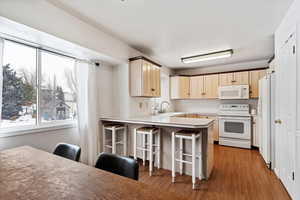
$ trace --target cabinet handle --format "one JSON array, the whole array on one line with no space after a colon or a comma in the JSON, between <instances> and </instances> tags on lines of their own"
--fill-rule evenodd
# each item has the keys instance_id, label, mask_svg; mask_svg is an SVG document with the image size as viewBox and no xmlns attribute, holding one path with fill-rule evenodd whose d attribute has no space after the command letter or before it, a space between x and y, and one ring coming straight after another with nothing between
<instances>
[{"instance_id":1,"label":"cabinet handle","mask_svg":"<svg viewBox=\"0 0 300 200\"><path fill-rule=\"evenodd\" d=\"M282 121L279 119L274 121L276 125L277 124L282 124Z\"/></svg>"},{"instance_id":2,"label":"cabinet handle","mask_svg":"<svg viewBox=\"0 0 300 200\"><path fill-rule=\"evenodd\" d=\"M202 95L205 95L207 93L203 92L202 91Z\"/></svg>"},{"instance_id":3,"label":"cabinet handle","mask_svg":"<svg viewBox=\"0 0 300 200\"><path fill-rule=\"evenodd\" d=\"M155 91L155 89L153 88L151 88L151 91Z\"/></svg>"}]
</instances>

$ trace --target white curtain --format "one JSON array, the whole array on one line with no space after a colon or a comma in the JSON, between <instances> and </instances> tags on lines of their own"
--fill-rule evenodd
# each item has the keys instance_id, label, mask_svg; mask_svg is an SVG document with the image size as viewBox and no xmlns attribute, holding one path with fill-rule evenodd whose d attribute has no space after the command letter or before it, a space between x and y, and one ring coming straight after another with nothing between
<instances>
[{"instance_id":1,"label":"white curtain","mask_svg":"<svg viewBox=\"0 0 300 200\"><path fill-rule=\"evenodd\" d=\"M98 153L100 152L100 143L98 123L98 102L97 104L98 97L97 82L96 71L96 67L94 64L90 64L86 62L81 61L77 61L76 64L77 90L77 101L78 123L78 128L80 143L82 149L81 158L81 162L90 165L94 165L96 161Z\"/></svg>"},{"instance_id":2,"label":"white curtain","mask_svg":"<svg viewBox=\"0 0 300 200\"><path fill-rule=\"evenodd\" d=\"M4 40L0 38L0 124L1 122L2 105L2 97L3 81L3 52L4 44Z\"/></svg>"}]
</instances>

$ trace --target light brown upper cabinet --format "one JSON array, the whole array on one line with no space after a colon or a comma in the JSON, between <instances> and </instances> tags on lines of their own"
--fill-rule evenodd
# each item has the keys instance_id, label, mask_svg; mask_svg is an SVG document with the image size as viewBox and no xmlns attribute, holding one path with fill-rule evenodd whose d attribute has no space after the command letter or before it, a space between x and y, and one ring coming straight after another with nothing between
<instances>
[{"instance_id":1,"label":"light brown upper cabinet","mask_svg":"<svg viewBox=\"0 0 300 200\"><path fill-rule=\"evenodd\" d=\"M190 98L195 99L204 98L204 91L205 93L204 84L204 76L192 76L194 77L190 77Z\"/></svg>"},{"instance_id":2,"label":"light brown upper cabinet","mask_svg":"<svg viewBox=\"0 0 300 200\"><path fill-rule=\"evenodd\" d=\"M267 70L253 70L255 71L250 71L249 73L250 89L250 98L258 98L259 92L258 93L259 89L259 81L264 75L265 77L266 71Z\"/></svg>"},{"instance_id":3,"label":"light brown upper cabinet","mask_svg":"<svg viewBox=\"0 0 300 200\"><path fill-rule=\"evenodd\" d=\"M194 76L190 78L190 98L195 99L199 99L203 98L210 99L214 99L218 98L218 94L219 78L217 74L212 75Z\"/></svg>"},{"instance_id":4,"label":"light brown upper cabinet","mask_svg":"<svg viewBox=\"0 0 300 200\"><path fill-rule=\"evenodd\" d=\"M213 74L215 75L205 75L204 78L204 98L210 99L214 99L218 98L218 92L219 82L219 78L218 74Z\"/></svg>"},{"instance_id":5,"label":"light brown upper cabinet","mask_svg":"<svg viewBox=\"0 0 300 200\"><path fill-rule=\"evenodd\" d=\"M143 57L137 57L129 59L129 76L130 74L129 81L130 95L134 97L158 97L161 95L160 76L160 65L157 64Z\"/></svg>"},{"instance_id":6,"label":"light brown upper cabinet","mask_svg":"<svg viewBox=\"0 0 300 200\"><path fill-rule=\"evenodd\" d=\"M240 85L248 85L249 83L249 72L247 71L242 71L244 72L239 72L225 73L219 74L220 87L221 86Z\"/></svg>"},{"instance_id":7,"label":"light brown upper cabinet","mask_svg":"<svg viewBox=\"0 0 300 200\"><path fill-rule=\"evenodd\" d=\"M170 78L171 90L171 99L186 99L190 98L190 77L180 76L174 76Z\"/></svg>"}]
</instances>

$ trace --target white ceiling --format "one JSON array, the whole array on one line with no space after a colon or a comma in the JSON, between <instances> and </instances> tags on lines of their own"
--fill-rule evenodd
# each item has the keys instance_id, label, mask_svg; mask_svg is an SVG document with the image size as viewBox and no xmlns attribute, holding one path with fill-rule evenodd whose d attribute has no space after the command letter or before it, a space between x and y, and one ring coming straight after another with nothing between
<instances>
[{"instance_id":1,"label":"white ceiling","mask_svg":"<svg viewBox=\"0 0 300 200\"><path fill-rule=\"evenodd\" d=\"M54 0L49 0L50 2L83 20L88 23L124 41L133 47L164 65L169 67L176 68L201 67L206 66L250 61L266 59L270 58L274 54L273 35L282 18L293 0L177 0L84 0L60 0L59 2ZM234 55L230 58L200 63L188 64L183 64L180 59L183 56L188 56L222 50L234 48Z\"/></svg>"}]
</instances>

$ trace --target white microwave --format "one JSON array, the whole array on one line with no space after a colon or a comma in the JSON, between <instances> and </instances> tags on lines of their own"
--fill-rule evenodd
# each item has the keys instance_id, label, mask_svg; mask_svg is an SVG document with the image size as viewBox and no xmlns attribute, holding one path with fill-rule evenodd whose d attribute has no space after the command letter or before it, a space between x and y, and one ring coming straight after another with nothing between
<instances>
[{"instance_id":1,"label":"white microwave","mask_svg":"<svg viewBox=\"0 0 300 200\"><path fill-rule=\"evenodd\" d=\"M219 87L219 99L249 99L249 85L235 85L231 86L225 86Z\"/></svg>"}]
</instances>

